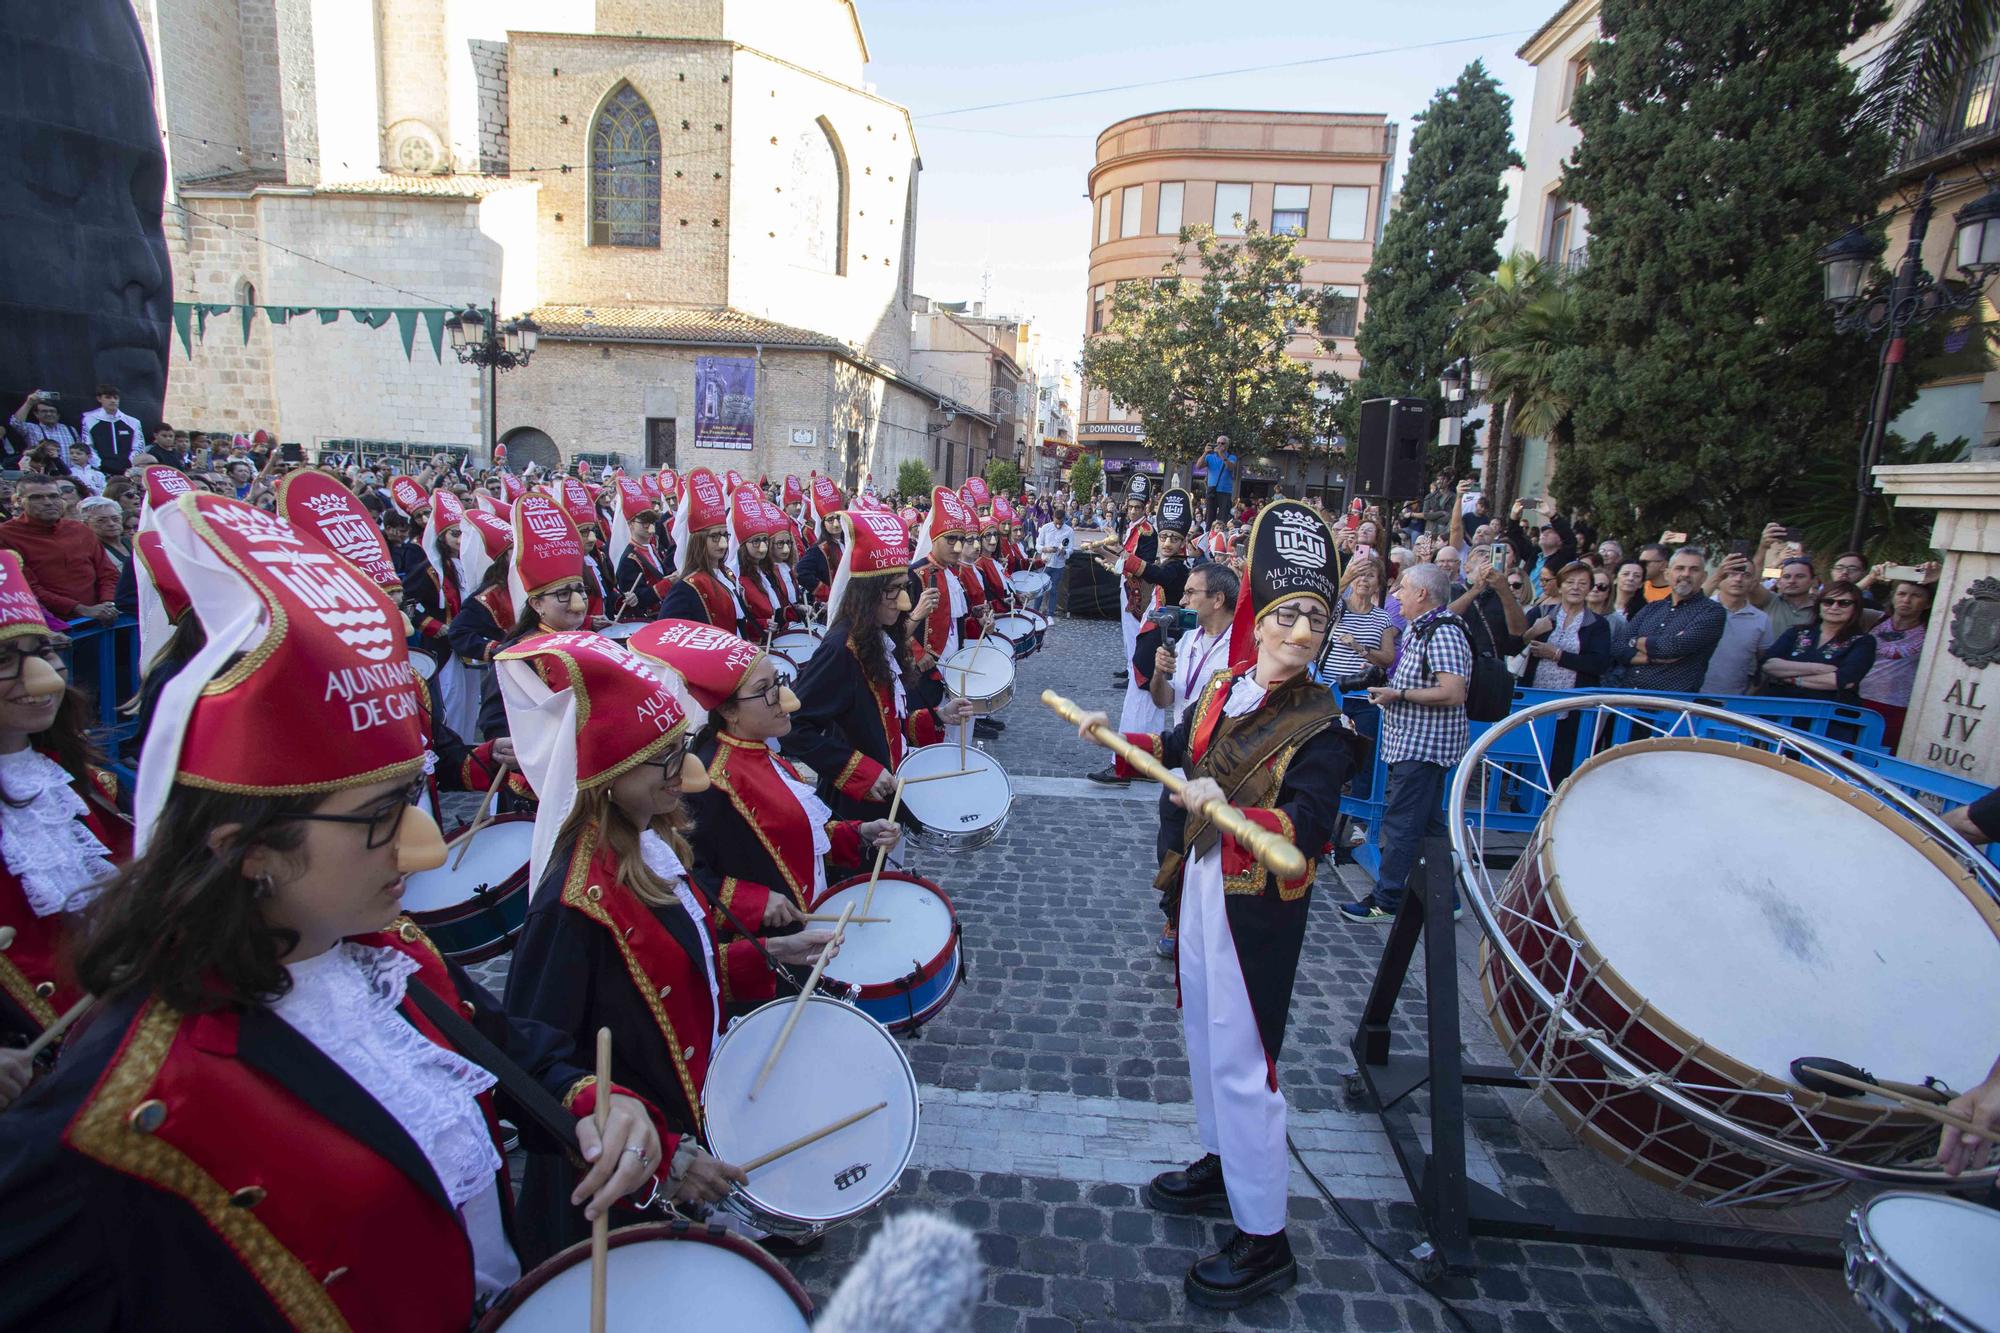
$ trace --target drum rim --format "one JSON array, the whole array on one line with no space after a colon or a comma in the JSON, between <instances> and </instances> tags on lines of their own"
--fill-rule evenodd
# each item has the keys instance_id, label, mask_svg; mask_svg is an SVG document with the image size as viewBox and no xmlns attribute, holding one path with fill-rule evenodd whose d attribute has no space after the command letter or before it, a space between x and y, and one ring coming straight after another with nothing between
<instances>
[{"instance_id":1,"label":"drum rim","mask_svg":"<svg viewBox=\"0 0 2000 1333\"><path fill-rule=\"evenodd\" d=\"M429 920L449 920L457 918L449 914L457 913L466 905L463 901L450 907L426 910L403 907L402 913L423 925ZM481 905L482 909L496 903L517 887L524 887L532 866L531 860L517 872L520 885L516 886L516 876L510 876L489 897L492 901ZM533 824L536 816L530 813L515 812L492 817L481 831L504 825L522 823ZM469 825L461 825L451 836L461 835Z\"/></svg>"},{"instance_id":2,"label":"drum rim","mask_svg":"<svg viewBox=\"0 0 2000 1333\"><path fill-rule=\"evenodd\" d=\"M908 1056L892 1031L872 1015L843 1000L824 995L812 995L806 1003L832 1005L860 1017L880 1029L909 1084L912 1110L910 1141L883 1191L857 1210L827 1219L803 1217L786 1211L757 1196L749 1185L734 1186L724 1201L741 1200L764 1215L823 1232L862 1215L885 1202L898 1189L903 1170L908 1169L921 1134L922 1108L921 1087ZM781 996L754 1008L731 1024L731 1031L764 1010L797 1004L798 996ZM704 1085L700 1109L703 1146L714 1152L708 1128L711 1122L708 1084ZM715 1049L718 1056L731 1033L725 1030ZM712 1055L709 1066L712 1073L716 1060Z\"/></svg>"},{"instance_id":3,"label":"drum rim","mask_svg":"<svg viewBox=\"0 0 2000 1333\"><path fill-rule=\"evenodd\" d=\"M750 1261L779 1285L809 1323L817 1312L807 1291L790 1272L759 1246L719 1226L677 1219L669 1221L637 1224L611 1229L607 1246L613 1249L629 1244L659 1240L693 1241L715 1245ZM475 1333L494 1333L555 1275L590 1260L592 1241L586 1237L559 1251L523 1273L477 1324Z\"/></svg>"},{"instance_id":4,"label":"drum rim","mask_svg":"<svg viewBox=\"0 0 2000 1333\"><path fill-rule=\"evenodd\" d=\"M1883 1246L1881 1239L1868 1224L1868 1214L1876 1204L1889 1199L1916 1199L1928 1204L1939 1204L1980 1215L1991 1215L1993 1210L1964 1199L1913 1190L1889 1190L1876 1195L1855 1205L1849 1212L1848 1227L1851 1234L1846 1248L1858 1245L1865 1261L1906 1295L1942 1313L1941 1327L1966 1333L1978 1333L1978 1328L1947 1307Z\"/></svg>"},{"instance_id":5,"label":"drum rim","mask_svg":"<svg viewBox=\"0 0 2000 1333\"><path fill-rule=\"evenodd\" d=\"M962 924L948 894L937 884L911 871L885 869L879 878L915 884L937 896L945 904L953 929L948 932L947 942L934 958L923 964L920 969L920 982L932 980L940 973L953 954L961 949ZM821 905L840 892L859 884L866 884L876 877L870 874L858 874L829 887L812 903L811 911L818 912ZM868 998L892 998L899 993L894 981L872 983L850 982L844 983L859 986L861 995ZM830 965L827 975L834 976Z\"/></svg>"},{"instance_id":6,"label":"drum rim","mask_svg":"<svg viewBox=\"0 0 2000 1333\"><path fill-rule=\"evenodd\" d=\"M1004 664L1006 679L999 688L987 694L971 694L964 691L965 675L961 674L959 689L954 689L946 673L951 662L962 655L977 654L985 640L983 636L980 640L967 644L938 660L937 667L940 678L944 681L947 695L998 708L1010 702L1015 685L1016 674L1011 653L995 655L993 660Z\"/></svg>"},{"instance_id":7,"label":"drum rim","mask_svg":"<svg viewBox=\"0 0 2000 1333\"><path fill-rule=\"evenodd\" d=\"M1574 940L1594 979L1626 1006L1632 1017L1684 1052L1699 1050L1701 1061L1751 1091L1790 1096L1807 1112L1865 1125L1903 1124L1914 1130L1931 1123L1924 1117L1892 1106L1817 1093L1751 1065L1709 1040L1701 1038L1636 989L1596 945L1569 902L1550 854L1556 843L1552 821L1563 799L1575 789L1570 783L1592 770L1636 753L1668 752L1718 754L1755 763L1812 782L1938 863L1943 859L1881 817L1881 805L1827 775L1753 747L1701 737L1657 737L1632 741L1592 756L1577 767L1549 803L1536 836L1522 855L1534 852L1542 869L1541 886L1563 931ZM2000 906L1984 896L1958 866L1939 865L2000 935Z\"/></svg>"},{"instance_id":8,"label":"drum rim","mask_svg":"<svg viewBox=\"0 0 2000 1333\"><path fill-rule=\"evenodd\" d=\"M1955 849L1966 872L1991 898L2000 884L2000 869L1987 862L1942 820L1875 774L1807 736L1770 722L1698 702L1622 693L1580 693L1575 696L1549 700L1513 712L1475 737L1457 766L1449 791L1447 826L1459 888L1481 926L1485 945L1497 952L1503 966L1565 1030L1566 1039L1587 1048L1606 1068L1633 1078L1644 1093L1676 1109L1697 1124L1777 1162L1837 1178L1895 1184L1943 1184L1952 1181L1938 1169L1856 1162L1809 1152L1723 1116L1704 1103L1649 1079L1647 1070L1599 1038L1543 985L1506 937L1481 874L1481 847L1472 840L1481 812L1468 809L1475 774L1482 772L1485 755L1508 733L1543 717L1593 707L1642 715L1668 715L1676 719L1663 727L1647 720L1661 739L1691 718L1710 719L1776 743L1784 751L1843 778L1931 835L1933 842ZM1957 1180L1990 1181L2000 1175L2000 1161L1961 1175ZM1589 765L1650 738L1642 738L1609 748L1585 762ZM1712 741L1714 745L1741 746L1740 742Z\"/></svg>"},{"instance_id":9,"label":"drum rim","mask_svg":"<svg viewBox=\"0 0 2000 1333\"><path fill-rule=\"evenodd\" d=\"M990 763L993 772L999 776L1005 786L1006 801L995 824L970 831L948 830L937 833L928 833L931 827L923 822L906 802L901 809L917 821L919 828L932 837L974 836L981 834L995 836L1005 827L1015 797L1010 776L997 759L985 751L970 746L966 751L967 757L976 752L985 761ZM909 749L893 771L899 778L904 768L915 756L930 751L955 751L958 747L949 741Z\"/></svg>"}]
</instances>

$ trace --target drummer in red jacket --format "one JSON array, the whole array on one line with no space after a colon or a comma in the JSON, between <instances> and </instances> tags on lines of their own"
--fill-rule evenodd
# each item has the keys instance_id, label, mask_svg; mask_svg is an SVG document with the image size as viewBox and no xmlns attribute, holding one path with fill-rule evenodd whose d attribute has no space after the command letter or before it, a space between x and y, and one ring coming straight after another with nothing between
<instances>
[{"instance_id":1,"label":"drummer in red jacket","mask_svg":"<svg viewBox=\"0 0 2000 1333\"><path fill-rule=\"evenodd\" d=\"M553 1026L577 1041L610 1027L618 1077L667 1116L667 1187L675 1201L693 1205L718 1201L744 1174L701 1148L703 1082L730 1005L772 999L780 990L777 968L796 969L794 992L832 936L818 929L761 941L763 930L797 925L800 915L789 898L755 884L691 875L684 794L707 786L706 770L689 749L688 723L681 706L653 668L615 641L580 631L535 636L502 650L496 659L513 734L534 788L545 794L537 812L530 872L534 895L510 965L506 1002L510 1014ZM587 1235L588 1228L568 1200L572 1187L567 1168L552 1152L531 1153L520 1200L523 1256L533 1262Z\"/></svg>"},{"instance_id":2,"label":"drummer in red jacket","mask_svg":"<svg viewBox=\"0 0 2000 1333\"><path fill-rule=\"evenodd\" d=\"M419 991L466 1018L576 1120L549 1129L577 1135L592 1165L570 1196L598 1212L660 1173L661 1139L642 1102L588 1079L567 1039L545 1026L509 1019L398 912L403 875L443 862L437 825L410 801L423 753L396 605L277 516L207 493L185 495L155 516L163 545L211 636L170 685L146 747L136 799L138 858L102 892L77 951L77 979L98 1005L72 1033L57 1068L5 1113L0 1136L0 1327L96 1330L362 1328L397 1333L461 1329L520 1272L497 1115L510 1116L528 1139L542 1132L522 1108L495 1103L495 1077L450 1041L414 998ZM610 1093L609 1128L601 1143L590 1119L598 1094ZM273 744L272 719L286 719L285 743Z\"/></svg>"},{"instance_id":3,"label":"drummer in red jacket","mask_svg":"<svg viewBox=\"0 0 2000 1333\"><path fill-rule=\"evenodd\" d=\"M93 715L89 699L68 685L61 640L48 627L16 554L0 549L0 846L7 853L0 873L0 1041L0 1111L21 1094L36 1070L24 1049L82 997L64 962L77 915L129 853L129 828L115 808L116 781L104 767L86 731ZM43 1069L53 1065L55 1052L49 1049L39 1063Z\"/></svg>"}]
</instances>

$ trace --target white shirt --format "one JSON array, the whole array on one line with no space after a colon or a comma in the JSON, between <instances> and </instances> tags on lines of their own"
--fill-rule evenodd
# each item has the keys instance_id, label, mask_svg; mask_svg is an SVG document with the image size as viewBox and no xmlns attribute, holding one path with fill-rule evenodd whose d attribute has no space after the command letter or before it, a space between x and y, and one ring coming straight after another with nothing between
<instances>
[{"instance_id":1,"label":"white shirt","mask_svg":"<svg viewBox=\"0 0 2000 1333\"><path fill-rule=\"evenodd\" d=\"M1067 523L1059 524L1052 521L1043 525L1037 535L1037 547L1054 547L1053 551L1043 552L1048 569L1064 569L1071 549L1065 543L1074 544L1074 529Z\"/></svg>"},{"instance_id":2,"label":"white shirt","mask_svg":"<svg viewBox=\"0 0 2000 1333\"><path fill-rule=\"evenodd\" d=\"M8 870L18 878L31 910L39 917L83 909L114 871L107 849L81 820L88 808L73 788L71 776L56 760L31 748L0 755L0 833L0 850Z\"/></svg>"},{"instance_id":3,"label":"white shirt","mask_svg":"<svg viewBox=\"0 0 2000 1333\"><path fill-rule=\"evenodd\" d=\"M968 603L964 587L956 572L956 566L942 567L948 603L949 617L948 635L942 656L948 656L961 646L959 625L968 612Z\"/></svg>"},{"instance_id":4,"label":"white shirt","mask_svg":"<svg viewBox=\"0 0 2000 1333\"><path fill-rule=\"evenodd\" d=\"M703 963L711 999L711 1029L708 1049L711 1056L719 1039L722 1007L720 1002L714 945L709 935L704 911L686 884L686 869L672 849L657 833L647 829L640 837L641 855L647 867L671 885L678 901L691 918L701 945Z\"/></svg>"}]
</instances>

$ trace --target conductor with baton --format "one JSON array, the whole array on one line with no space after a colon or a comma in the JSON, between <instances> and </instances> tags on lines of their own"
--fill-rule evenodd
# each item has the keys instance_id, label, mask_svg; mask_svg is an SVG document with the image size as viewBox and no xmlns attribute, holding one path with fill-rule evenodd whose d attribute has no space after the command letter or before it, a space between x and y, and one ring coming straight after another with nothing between
<instances>
[{"instance_id":1,"label":"conductor with baton","mask_svg":"<svg viewBox=\"0 0 2000 1333\"><path fill-rule=\"evenodd\" d=\"M1285 1232L1289 1178L1285 1103L1276 1072L1306 926L1315 859L1328 846L1352 758L1349 733L1331 696L1305 673L1322 648L1336 594L1329 571L1335 546L1323 519L1301 503L1282 501L1264 508L1252 529L1247 575L1231 628L1229 671L1216 672L1178 723L1164 735L1114 735L1102 713L1085 713L1051 693L1043 701L1079 725L1080 734L1115 750L1120 772L1147 775L1167 785L1189 816L1177 852L1167 857L1158 883L1169 890L1168 913L1178 918L1180 995L1192 1088L1204 1155L1190 1166L1157 1176L1145 1193L1153 1208L1177 1214L1228 1213L1237 1230L1220 1251L1197 1260L1184 1281L1190 1303L1229 1310L1294 1284L1297 1270ZM1184 786L1167 770L1176 766L1189 774Z\"/></svg>"}]
</instances>

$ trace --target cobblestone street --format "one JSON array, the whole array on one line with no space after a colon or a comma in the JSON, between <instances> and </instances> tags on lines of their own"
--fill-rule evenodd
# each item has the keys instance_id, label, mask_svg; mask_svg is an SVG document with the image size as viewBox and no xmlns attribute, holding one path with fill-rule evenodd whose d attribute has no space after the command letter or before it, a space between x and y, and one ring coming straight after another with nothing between
<instances>
[{"instance_id":1,"label":"cobblestone street","mask_svg":"<svg viewBox=\"0 0 2000 1333\"><path fill-rule=\"evenodd\" d=\"M1295 1164L1290 1215L1301 1280L1292 1291L1228 1316L1188 1308L1180 1283L1187 1266L1228 1230L1227 1222L1167 1217L1147 1210L1137 1191L1156 1172L1199 1156L1171 966L1154 952L1160 919L1152 877L1157 787L1104 788L1081 777L1106 759L1038 702L1045 687L1117 716L1117 626L1103 622L1057 622L1045 651L1022 664L1003 737L988 746L1014 780L1014 802L1005 831L983 850L953 857L919 845L910 863L947 890L963 923L966 977L951 1005L905 1047L923 1089L922 1126L913 1164L887 1209L934 1208L977 1231L988 1270L981 1333L1190 1329L1426 1330L1461 1327L1438 1303L1441 1294L1473 1330L1543 1331L1864 1328L1836 1273L1545 1244L1479 1241L1479 1270L1425 1291L1398 1273L1362 1237L1400 1259L1422 1239L1402 1174L1374 1115L1349 1107L1343 1087L1353 1033L1386 931L1343 925L1335 907L1357 891L1322 868L1280 1071L1294 1144L1352 1221L1339 1217ZM1469 1089L1468 1174L1514 1200L1636 1215L1693 1209L1588 1152L1527 1094ZM820 1253L791 1265L818 1300L829 1294L880 1223L876 1216L833 1232ZM1837 1231L1844 1204L1732 1219ZM1499 1049L1470 998L1460 1022L1469 1058L1500 1061ZM1395 1022L1397 1046L1413 1045L1424 1015L1420 994L1407 989ZM1476 958L1476 928L1469 917L1459 926L1461 959ZM505 960L478 969L498 989ZM1470 962L1461 964L1469 997L1478 995Z\"/></svg>"}]
</instances>

